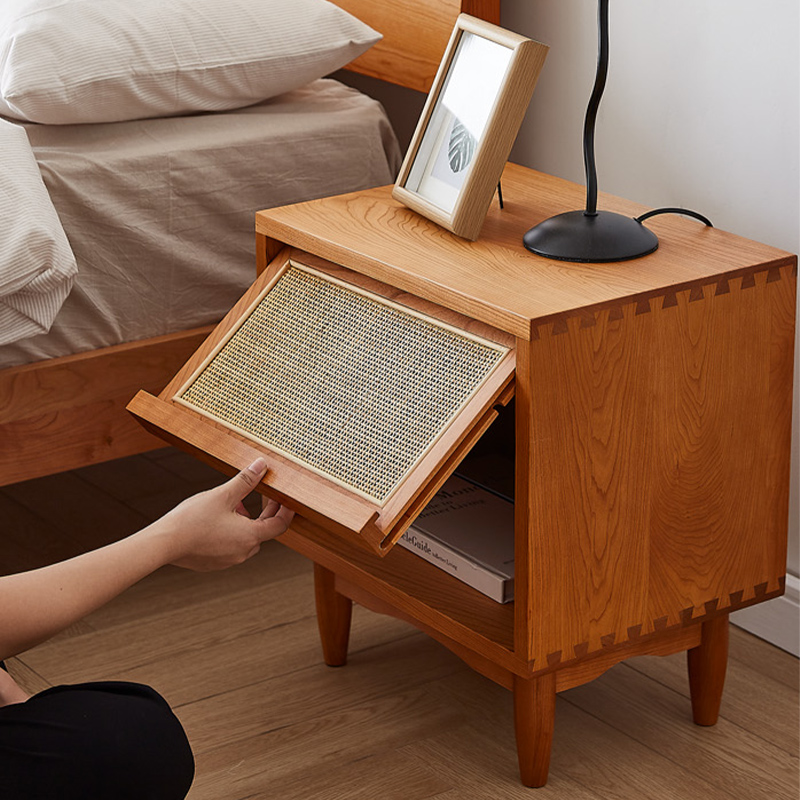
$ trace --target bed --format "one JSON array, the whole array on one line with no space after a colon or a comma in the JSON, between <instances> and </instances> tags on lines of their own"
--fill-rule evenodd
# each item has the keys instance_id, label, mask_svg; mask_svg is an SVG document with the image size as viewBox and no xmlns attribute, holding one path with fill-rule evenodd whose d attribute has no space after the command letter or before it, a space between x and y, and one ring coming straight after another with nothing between
<instances>
[{"instance_id":1,"label":"bed","mask_svg":"<svg viewBox=\"0 0 800 800\"><path fill-rule=\"evenodd\" d=\"M122 120L50 122L48 104L41 104L43 121L13 119L25 131L50 198L66 233L78 269L61 284L70 288L48 330L0 345L0 486L137 453L162 446L126 414L125 405L139 388L157 393L249 284L254 276L253 221L256 210L392 182L401 153L381 105L364 94L323 76L263 100L228 108ZM344 67L349 71L420 91L429 89L457 15L462 12L499 23L499 0L336 0L336 5L384 36ZM113 104L95 94L69 106L73 114L95 100L103 112Z\"/></svg>"}]
</instances>

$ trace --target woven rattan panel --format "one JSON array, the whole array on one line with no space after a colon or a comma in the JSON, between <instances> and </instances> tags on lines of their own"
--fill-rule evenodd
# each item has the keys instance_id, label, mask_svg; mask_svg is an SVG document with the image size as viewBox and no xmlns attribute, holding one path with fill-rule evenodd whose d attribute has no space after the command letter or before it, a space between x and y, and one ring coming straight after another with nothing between
<instances>
[{"instance_id":1,"label":"woven rattan panel","mask_svg":"<svg viewBox=\"0 0 800 800\"><path fill-rule=\"evenodd\" d=\"M382 506L507 352L503 347L473 337L305 267L292 265L255 307L232 336L179 394L181 401Z\"/></svg>"}]
</instances>

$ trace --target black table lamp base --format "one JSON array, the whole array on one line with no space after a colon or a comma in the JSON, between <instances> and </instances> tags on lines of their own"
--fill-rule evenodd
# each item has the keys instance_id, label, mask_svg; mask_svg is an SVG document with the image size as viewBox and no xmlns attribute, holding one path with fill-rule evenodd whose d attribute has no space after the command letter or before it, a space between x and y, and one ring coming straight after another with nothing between
<instances>
[{"instance_id":1,"label":"black table lamp base","mask_svg":"<svg viewBox=\"0 0 800 800\"><path fill-rule=\"evenodd\" d=\"M611 212L601 211L591 214L581 209L560 214L545 220L528 231L523 238L524 247L538 255L559 260L588 263L600 263L631 260L651 253L658 248L658 239L655 234L635 219Z\"/></svg>"},{"instance_id":2,"label":"black table lamp base","mask_svg":"<svg viewBox=\"0 0 800 800\"><path fill-rule=\"evenodd\" d=\"M635 259L653 252L659 247L656 235L642 225L641 221L611 212L597 210L598 185L595 160L594 137L598 110L607 79L609 56L609 0L598 0L598 61L594 88L588 104L584 125L583 144L586 179L586 210L566 212L545 220L528 231L523 238L524 247L537 254L552 259L589 263L602 263Z\"/></svg>"}]
</instances>

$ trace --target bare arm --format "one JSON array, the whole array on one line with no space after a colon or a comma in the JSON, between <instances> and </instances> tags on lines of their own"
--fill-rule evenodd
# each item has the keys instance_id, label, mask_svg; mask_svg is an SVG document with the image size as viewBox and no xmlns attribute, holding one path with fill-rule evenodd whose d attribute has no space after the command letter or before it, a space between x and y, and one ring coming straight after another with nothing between
<instances>
[{"instance_id":1,"label":"bare arm","mask_svg":"<svg viewBox=\"0 0 800 800\"><path fill-rule=\"evenodd\" d=\"M259 459L222 486L190 498L160 519L136 534L102 548L44 568L0 578L0 659L15 655L47 639L101 606L144 577L165 564L173 564L199 571L222 569L244 561L256 553L262 543L284 532L291 521L293 513L275 503L269 503L258 519L250 519L240 503L266 473L266 463Z\"/></svg>"}]
</instances>

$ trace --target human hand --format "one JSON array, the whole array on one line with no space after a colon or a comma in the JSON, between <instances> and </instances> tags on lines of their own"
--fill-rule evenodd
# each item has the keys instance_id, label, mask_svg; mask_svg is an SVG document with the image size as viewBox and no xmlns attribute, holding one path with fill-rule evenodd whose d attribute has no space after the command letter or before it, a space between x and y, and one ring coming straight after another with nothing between
<instances>
[{"instance_id":1,"label":"human hand","mask_svg":"<svg viewBox=\"0 0 800 800\"><path fill-rule=\"evenodd\" d=\"M264 459L260 458L223 485L187 499L151 526L156 533L167 538L167 562L196 571L209 571L223 569L243 562L257 553L262 543L278 536L286 531L294 515L292 511L270 500L257 518L252 519L241 502L257 486L267 469Z\"/></svg>"}]
</instances>

